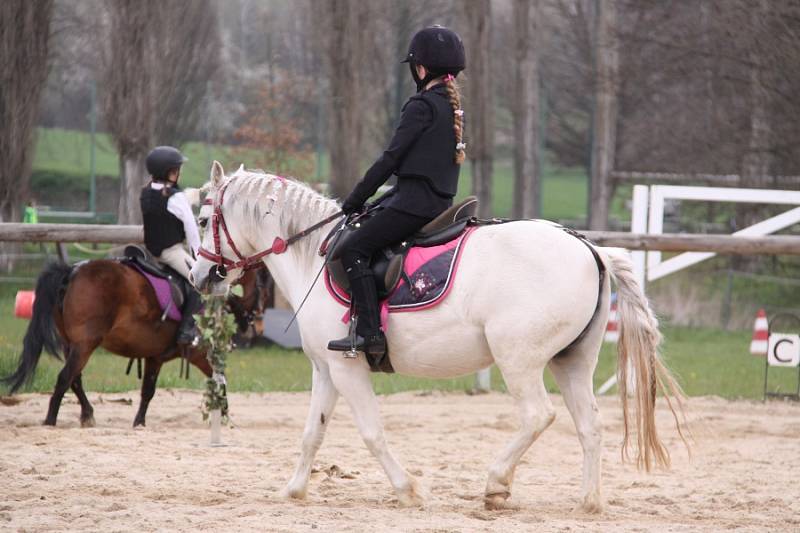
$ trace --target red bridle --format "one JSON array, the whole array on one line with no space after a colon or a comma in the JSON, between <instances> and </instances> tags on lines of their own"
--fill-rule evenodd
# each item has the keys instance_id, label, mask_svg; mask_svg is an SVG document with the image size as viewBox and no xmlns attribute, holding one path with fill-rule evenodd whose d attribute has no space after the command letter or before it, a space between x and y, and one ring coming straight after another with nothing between
<instances>
[{"instance_id":1,"label":"red bridle","mask_svg":"<svg viewBox=\"0 0 800 533\"><path fill-rule=\"evenodd\" d=\"M221 209L223 204L225 190L234 178L232 178L223 185L213 203L213 213L211 221L211 227L214 246L214 252L212 253L201 246L199 250L199 255L217 264L218 268L223 268L222 273L228 268L232 269L241 268L245 270L252 270L266 267L261 259L270 254L282 254L291 244L342 215L341 211L286 239L275 237L271 247L267 249L250 256L243 256L236 246L230 234ZM238 259L234 261L225 257L221 253L220 226L224 233L227 243ZM209 205L210 201L206 200L203 205Z\"/></svg>"}]
</instances>

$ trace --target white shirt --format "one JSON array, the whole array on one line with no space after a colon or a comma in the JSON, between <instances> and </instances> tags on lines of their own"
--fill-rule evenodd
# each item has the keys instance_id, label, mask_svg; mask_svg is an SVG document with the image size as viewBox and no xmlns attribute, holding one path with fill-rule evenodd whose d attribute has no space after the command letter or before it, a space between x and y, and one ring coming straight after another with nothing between
<instances>
[{"instance_id":1,"label":"white shirt","mask_svg":"<svg viewBox=\"0 0 800 533\"><path fill-rule=\"evenodd\" d=\"M198 227L190 204L187 197L181 190L169 197L167 205L168 211L182 221L187 241L194 255L196 256L200 246L200 240ZM150 187L155 190L163 189L164 184L159 182L151 182Z\"/></svg>"}]
</instances>

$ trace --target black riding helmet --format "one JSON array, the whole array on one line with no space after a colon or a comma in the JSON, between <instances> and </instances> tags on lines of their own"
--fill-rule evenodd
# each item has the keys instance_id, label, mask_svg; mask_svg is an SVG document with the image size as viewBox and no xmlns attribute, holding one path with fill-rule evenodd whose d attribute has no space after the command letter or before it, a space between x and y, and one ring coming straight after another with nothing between
<instances>
[{"instance_id":1,"label":"black riding helmet","mask_svg":"<svg viewBox=\"0 0 800 533\"><path fill-rule=\"evenodd\" d=\"M428 82L440 76L448 74L456 75L466 67L465 51L462 39L453 31L438 24L421 30L414 35L409 46L408 54L402 62L409 63L412 76L417 85L418 92L422 90ZM416 72L415 65L421 65L429 72L424 79L419 79Z\"/></svg>"},{"instance_id":2,"label":"black riding helmet","mask_svg":"<svg viewBox=\"0 0 800 533\"><path fill-rule=\"evenodd\" d=\"M177 149L170 146L158 146L149 152L146 158L146 168L148 172L155 180L162 181L166 179L169 171L178 168L189 160Z\"/></svg>"}]
</instances>

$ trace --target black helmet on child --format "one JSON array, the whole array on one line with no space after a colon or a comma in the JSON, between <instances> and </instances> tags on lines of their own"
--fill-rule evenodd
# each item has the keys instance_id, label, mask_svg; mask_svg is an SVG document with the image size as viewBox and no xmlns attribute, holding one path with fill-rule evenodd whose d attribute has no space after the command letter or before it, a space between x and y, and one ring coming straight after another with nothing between
<instances>
[{"instance_id":1,"label":"black helmet on child","mask_svg":"<svg viewBox=\"0 0 800 533\"><path fill-rule=\"evenodd\" d=\"M464 44L457 33L440 25L436 25L421 30L414 35L409 46L408 54L403 61L423 66L428 70L438 73L438 75L449 74L455 75L465 68L466 64Z\"/></svg>"},{"instance_id":2,"label":"black helmet on child","mask_svg":"<svg viewBox=\"0 0 800 533\"><path fill-rule=\"evenodd\" d=\"M149 152L146 158L146 168L149 174L156 180L162 180L166 179L168 172L177 168L189 160L177 149L170 146L158 146Z\"/></svg>"}]
</instances>

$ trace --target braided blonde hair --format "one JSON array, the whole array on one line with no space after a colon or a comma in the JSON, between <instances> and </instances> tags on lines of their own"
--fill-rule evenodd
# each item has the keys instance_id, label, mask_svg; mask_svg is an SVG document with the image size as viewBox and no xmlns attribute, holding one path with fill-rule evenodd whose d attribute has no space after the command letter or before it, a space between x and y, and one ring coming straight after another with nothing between
<instances>
[{"instance_id":1,"label":"braided blonde hair","mask_svg":"<svg viewBox=\"0 0 800 533\"><path fill-rule=\"evenodd\" d=\"M460 93L458 87L455 82L455 77L449 74L445 78L446 88L450 103L454 113L454 129L456 140L455 163L461 165L465 159L465 149L466 145L462 142L463 136L463 111L461 108Z\"/></svg>"}]
</instances>

